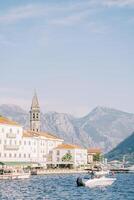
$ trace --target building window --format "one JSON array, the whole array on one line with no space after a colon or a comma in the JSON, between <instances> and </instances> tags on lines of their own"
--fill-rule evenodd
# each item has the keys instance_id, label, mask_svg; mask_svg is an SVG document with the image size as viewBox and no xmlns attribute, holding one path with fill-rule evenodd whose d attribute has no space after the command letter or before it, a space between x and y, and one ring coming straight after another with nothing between
<instances>
[{"instance_id":1,"label":"building window","mask_svg":"<svg viewBox=\"0 0 134 200\"><path fill-rule=\"evenodd\" d=\"M49 151L49 154L52 154L52 151Z\"/></svg>"},{"instance_id":2,"label":"building window","mask_svg":"<svg viewBox=\"0 0 134 200\"><path fill-rule=\"evenodd\" d=\"M57 162L61 161L60 160L58 156L57 158Z\"/></svg>"},{"instance_id":3,"label":"building window","mask_svg":"<svg viewBox=\"0 0 134 200\"><path fill-rule=\"evenodd\" d=\"M20 146L21 145L21 141L19 141Z\"/></svg>"},{"instance_id":4,"label":"building window","mask_svg":"<svg viewBox=\"0 0 134 200\"><path fill-rule=\"evenodd\" d=\"M1 154L0 152L0 156L1 158Z\"/></svg>"},{"instance_id":5,"label":"building window","mask_svg":"<svg viewBox=\"0 0 134 200\"><path fill-rule=\"evenodd\" d=\"M38 112L36 115L37 120L39 116L38 117Z\"/></svg>"},{"instance_id":6,"label":"building window","mask_svg":"<svg viewBox=\"0 0 134 200\"><path fill-rule=\"evenodd\" d=\"M31 145L31 142L29 140L29 145Z\"/></svg>"},{"instance_id":7,"label":"building window","mask_svg":"<svg viewBox=\"0 0 134 200\"><path fill-rule=\"evenodd\" d=\"M24 154L24 158L26 158L26 154Z\"/></svg>"},{"instance_id":8,"label":"building window","mask_svg":"<svg viewBox=\"0 0 134 200\"><path fill-rule=\"evenodd\" d=\"M17 131L17 134L19 134L19 128Z\"/></svg>"},{"instance_id":9,"label":"building window","mask_svg":"<svg viewBox=\"0 0 134 200\"><path fill-rule=\"evenodd\" d=\"M30 154L28 154L29 159L30 158Z\"/></svg>"},{"instance_id":10,"label":"building window","mask_svg":"<svg viewBox=\"0 0 134 200\"><path fill-rule=\"evenodd\" d=\"M14 155L15 159L16 157L16 152Z\"/></svg>"},{"instance_id":11,"label":"building window","mask_svg":"<svg viewBox=\"0 0 134 200\"><path fill-rule=\"evenodd\" d=\"M4 133L4 128L2 128L2 133Z\"/></svg>"},{"instance_id":12,"label":"building window","mask_svg":"<svg viewBox=\"0 0 134 200\"><path fill-rule=\"evenodd\" d=\"M21 154L19 154L19 158L21 158Z\"/></svg>"},{"instance_id":13,"label":"building window","mask_svg":"<svg viewBox=\"0 0 134 200\"><path fill-rule=\"evenodd\" d=\"M26 141L24 141L24 145L26 145Z\"/></svg>"},{"instance_id":14,"label":"building window","mask_svg":"<svg viewBox=\"0 0 134 200\"><path fill-rule=\"evenodd\" d=\"M11 152L9 155L10 159L12 156Z\"/></svg>"},{"instance_id":15,"label":"building window","mask_svg":"<svg viewBox=\"0 0 134 200\"><path fill-rule=\"evenodd\" d=\"M12 133L12 129L10 127L10 133Z\"/></svg>"},{"instance_id":16,"label":"building window","mask_svg":"<svg viewBox=\"0 0 134 200\"><path fill-rule=\"evenodd\" d=\"M58 149L57 151L57 155L60 155L60 151Z\"/></svg>"},{"instance_id":17,"label":"building window","mask_svg":"<svg viewBox=\"0 0 134 200\"><path fill-rule=\"evenodd\" d=\"M33 119L35 119L35 113L33 113Z\"/></svg>"},{"instance_id":18,"label":"building window","mask_svg":"<svg viewBox=\"0 0 134 200\"><path fill-rule=\"evenodd\" d=\"M4 143L6 146L7 141L5 139Z\"/></svg>"},{"instance_id":19,"label":"building window","mask_svg":"<svg viewBox=\"0 0 134 200\"><path fill-rule=\"evenodd\" d=\"M4 157L6 157L6 153L4 153Z\"/></svg>"}]
</instances>

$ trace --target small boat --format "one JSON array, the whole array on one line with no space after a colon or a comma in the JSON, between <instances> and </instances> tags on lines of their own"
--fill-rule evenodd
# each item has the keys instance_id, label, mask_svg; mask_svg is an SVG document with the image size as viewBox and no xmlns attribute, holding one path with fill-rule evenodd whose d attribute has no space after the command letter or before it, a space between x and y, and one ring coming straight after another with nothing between
<instances>
[{"instance_id":1,"label":"small boat","mask_svg":"<svg viewBox=\"0 0 134 200\"><path fill-rule=\"evenodd\" d=\"M117 179L115 178L108 178L104 176L103 177L90 179L89 180L80 178L79 176L77 179L77 186L84 186L92 188L95 187L103 187L108 186L113 184L113 182Z\"/></svg>"},{"instance_id":2,"label":"small boat","mask_svg":"<svg viewBox=\"0 0 134 200\"><path fill-rule=\"evenodd\" d=\"M19 179L26 179L30 177L30 174L28 173L20 174L22 173L17 173L13 174L15 173L9 173L11 174L6 174L0 175L0 180L12 180L16 179L14 180Z\"/></svg>"},{"instance_id":3,"label":"small boat","mask_svg":"<svg viewBox=\"0 0 134 200\"><path fill-rule=\"evenodd\" d=\"M130 170L128 171L134 173L134 165L131 166L126 169Z\"/></svg>"},{"instance_id":4,"label":"small boat","mask_svg":"<svg viewBox=\"0 0 134 200\"><path fill-rule=\"evenodd\" d=\"M28 172L21 171L17 172L16 171L6 172L3 170L2 172L1 170L0 176L0 180L7 180L22 179L26 179L30 177L30 173Z\"/></svg>"}]
</instances>

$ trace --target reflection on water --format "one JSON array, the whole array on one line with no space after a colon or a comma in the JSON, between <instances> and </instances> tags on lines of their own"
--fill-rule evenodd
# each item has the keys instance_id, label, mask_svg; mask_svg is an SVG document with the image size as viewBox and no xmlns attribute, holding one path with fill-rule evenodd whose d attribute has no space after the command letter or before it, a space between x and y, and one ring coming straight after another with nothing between
<instances>
[{"instance_id":1,"label":"reflection on water","mask_svg":"<svg viewBox=\"0 0 134 200\"><path fill-rule=\"evenodd\" d=\"M76 180L79 175L74 174L76 175L52 175L36 176L32 176L30 179L26 180L14 180L10 181L8 180L4 181L2 180L0 184L0 200L24 200L22 199L29 200L99 200L134 200L134 174L122 174L116 175L117 180L113 185L106 188L97 188L91 189L83 187L77 187L76 184Z\"/></svg>"}]
</instances>

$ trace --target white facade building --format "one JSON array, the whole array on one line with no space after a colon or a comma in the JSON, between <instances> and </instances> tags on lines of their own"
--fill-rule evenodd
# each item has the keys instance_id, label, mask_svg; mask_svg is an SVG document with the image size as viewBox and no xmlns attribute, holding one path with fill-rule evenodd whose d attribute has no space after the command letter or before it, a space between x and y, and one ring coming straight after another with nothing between
<instances>
[{"instance_id":1,"label":"white facade building","mask_svg":"<svg viewBox=\"0 0 134 200\"><path fill-rule=\"evenodd\" d=\"M88 156L87 160L88 164L90 164L94 162L94 156L97 155L97 154L101 156L102 152L103 151L99 148L89 148L88 150L88 154L87 158Z\"/></svg>"},{"instance_id":2,"label":"white facade building","mask_svg":"<svg viewBox=\"0 0 134 200\"><path fill-rule=\"evenodd\" d=\"M57 137L45 132L41 132L25 131L23 130L22 126L21 126L15 122L3 117L0 117L0 162L8 163L9 162L17 162L36 163L40 163L44 165L48 164L47 163L47 157L52 149L54 148L63 142L63 140L58 138Z\"/></svg>"},{"instance_id":3,"label":"white facade building","mask_svg":"<svg viewBox=\"0 0 134 200\"><path fill-rule=\"evenodd\" d=\"M22 144L22 140L23 130L21 126L20 126L16 123L5 118L1 117L0 118L0 159L1 163L3 161L9 162L7 161L17 161L19 158L21 152L20 148L21 142Z\"/></svg>"},{"instance_id":4,"label":"white facade building","mask_svg":"<svg viewBox=\"0 0 134 200\"><path fill-rule=\"evenodd\" d=\"M62 144L63 140L49 133L41 131L40 114L40 109L37 96L35 92L35 94L33 98L30 113L30 130L23 130L23 127L16 122L15 122L4 117L0 116L0 162L6 163L7 164L11 162L20 163L22 162L27 164L30 163L37 163L45 166L48 165L67 164L65 163L71 164L74 166L84 165L87 164L87 150L75 145L68 145ZM71 160L67 162L62 159L66 154L68 152L71 156Z\"/></svg>"},{"instance_id":5,"label":"white facade building","mask_svg":"<svg viewBox=\"0 0 134 200\"><path fill-rule=\"evenodd\" d=\"M52 161L54 165L66 165L68 164L74 166L72 167L77 167L82 165L86 165L87 163L87 149L85 149L76 145L68 144L61 144L54 149L53 150L52 157ZM70 155L70 159L66 159L67 154L68 155Z\"/></svg>"}]
</instances>

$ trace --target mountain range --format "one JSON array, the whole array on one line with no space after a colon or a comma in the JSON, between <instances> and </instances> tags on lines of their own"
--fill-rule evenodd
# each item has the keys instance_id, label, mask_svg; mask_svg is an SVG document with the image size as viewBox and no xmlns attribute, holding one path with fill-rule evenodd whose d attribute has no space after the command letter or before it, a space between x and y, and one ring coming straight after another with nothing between
<instances>
[{"instance_id":1,"label":"mountain range","mask_svg":"<svg viewBox=\"0 0 134 200\"><path fill-rule=\"evenodd\" d=\"M134 163L134 132L122 142L115 148L107 154L106 153L106 157L109 159L107 160L123 160L123 157L125 157L125 160L130 162L133 163Z\"/></svg>"},{"instance_id":2,"label":"mountain range","mask_svg":"<svg viewBox=\"0 0 134 200\"><path fill-rule=\"evenodd\" d=\"M131 134L134 130L134 114L128 113L118 110L110 108L98 106L88 114L83 117L78 118L71 115L70 114L53 112L41 113L41 129L52 133L63 139L67 142L76 144L81 145L85 147L101 147L106 153L112 149ZM0 106L0 115L2 115L18 122L23 125L25 129L29 129L29 113L18 106L14 105L9 105L5 104Z\"/></svg>"}]
</instances>

